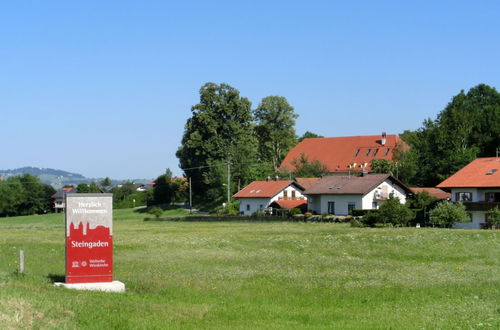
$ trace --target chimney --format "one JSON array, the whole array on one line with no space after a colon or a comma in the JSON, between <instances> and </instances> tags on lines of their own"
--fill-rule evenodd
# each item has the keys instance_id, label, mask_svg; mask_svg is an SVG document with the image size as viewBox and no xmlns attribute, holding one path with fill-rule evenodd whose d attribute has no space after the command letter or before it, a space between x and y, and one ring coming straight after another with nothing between
<instances>
[{"instance_id":1,"label":"chimney","mask_svg":"<svg viewBox=\"0 0 500 330\"><path fill-rule=\"evenodd\" d=\"M279 176L277 174L275 177L275 181L278 181L279 180Z\"/></svg>"},{"instance_id":2,"label":"chimney","mask_svg":"<svg viewBox=\"0 0 500 330\"><path fill-rule=\"evenodd\" d=\"M381 144L383 147L386 143L386 132L382 132L381 139Z\"/></svg>"},{"instance_id":3,"label":"chimney","mask_svg":"<svg viewBox=\"0 0 500 330\"><path fill-rule=\"evenodd\" d=\"M267 181L271 181L271 177L269 175L266 180Z\"/></svg>"}]
</instances>

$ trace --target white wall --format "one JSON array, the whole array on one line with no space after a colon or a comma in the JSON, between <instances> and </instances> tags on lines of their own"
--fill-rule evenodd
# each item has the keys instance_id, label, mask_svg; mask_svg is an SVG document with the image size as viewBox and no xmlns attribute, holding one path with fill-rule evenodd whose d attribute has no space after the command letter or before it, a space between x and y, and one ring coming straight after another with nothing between
<instances>
[{"instance_id":1,"label":"white wall","mask_svg":"<svg viewBox=\"0 0 500 330\"><path fill-rule=\"evenodd\" d=\"M475 212L471 212L472 214L472 222L456 222L453 226L453 228L462 229L479 229L481 228L480 224L485 222L485 212L473 211Z\"/></svg>"},{"instance_id":2,"label":"white wall","mask_svg":"<svg viewBox=\"0 0 500 330\"><path fill-rule=\"evenodd\" d=\"M368 193L363 197L363 202L362 209L372 209L372 204L375 200L379 207L383 204L384 200L377 201L374 199L374 197L377 191L387 191L388 194L393 194L393 196L398 198L402 204L406 204L406 192L398 185L392 185L388 179L380 184L374 189Z\"/></svg>"},{"instance_id":3,"label":"white wall","mask_svg":"<svg viewBox=\"0 0 500 330\"><path fill-rule=\"evenodd\" d=\"M348 215L348 204L351 203L355 204L355 209L361 208L362 204L362 195L313 195L315 196L309 196L308 202L312 197L312 200L308 205L309 210L317 213L318 214L324 214L328 213L328 202L335 202L335 215Z\"/></svg>"},{"instance_id":4,"label":"white wall","mask_svg":"<svg viewBox=\"0 0 500 330\"><path fill-rule=\"evenodd\" d=\"M262 212L270 203L270 199L268 198L240 198L239 201L239 209L241 214L246 215L250 215L256 212ZM247 205L249 205L250 210L247 210Z\"/></svg>"}]
</instances>

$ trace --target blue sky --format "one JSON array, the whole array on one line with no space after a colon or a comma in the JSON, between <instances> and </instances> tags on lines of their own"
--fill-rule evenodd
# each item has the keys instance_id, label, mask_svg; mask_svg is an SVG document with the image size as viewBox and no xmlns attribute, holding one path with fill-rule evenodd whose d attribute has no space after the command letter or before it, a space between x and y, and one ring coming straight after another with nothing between
<instances>
[{"instance_id":1,"label":"blue sky","mask_svg":"<svg viewBox=\"0 0 500 330\"><path fill-rule=\"evenodd\" d=\"M0 169L28 166L51 167L79 173L89 177L136 178L154 178L169 168L181 175L175 155L192 105L197 104L199 88L206 82L227 83L235 87L256 106L263 97L270 95L284 95L298 114L297 133L302 134L307 130L326 136L373 135L385 131L392 134L420 127L424 118L434 118L458 91L483 83L500 88L500 1L421 1L410 3L401 1L54 1L4 1L0 3Z\"/></svg>"}]
</instances>

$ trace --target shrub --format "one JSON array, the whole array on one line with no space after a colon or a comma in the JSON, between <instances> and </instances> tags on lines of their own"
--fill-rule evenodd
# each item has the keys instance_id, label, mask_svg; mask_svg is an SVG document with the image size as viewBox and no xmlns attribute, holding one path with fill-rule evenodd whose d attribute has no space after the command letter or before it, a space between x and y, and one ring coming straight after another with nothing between
<instances>
[{"instance_id":1,"label":"shrub","mask_svg":"<svg viewBox=\"0 0 500 330\"><path fill-rule=\"evenodd\" d=\"M462 203L454 203L447 201L443 201L438 204L434 209L430 211L431 222L438 225L442 227L450 227L456 222L465 222L469 221L469 217L467 214L465 207Z\"/></svg>"},{"instance_id":2,"label":"shrub","mask_svg":"<svg viewBox=\"0 0 500 330\"><path fill-rule=\"evenodd\" d=\"M302 214L302 211L298 208L292 208L290 211L290 215L294 216L292 215Z\"/></svg>"},{"instance_id":3,"label":"shrub","mask_svg":"<svg viewBox=\"0 0 500 330\"><path fill-rule=\"evenodd\" d=\"M293 221L301 221L305 220L305 215L303 214L296 214L295 216L294 214L292 218L295 220Z\"/></svg>"},{"instance_id":4,"label":"shrub","mask_svg":"<svg viewBox=\"0 0 500 330\"><path fill-rule=\"evenodd\" d=\"M378 215L377 216L378 210L376 209L372 210L370 210L362 217L361 222L366 226L374 227L375 225L379 220Z\"/></svg>"},{"instance_id":5,"label":"shrub","mask_svg":"<svg viewBox=\"0 0 500 330\"><path fill-rule=\"evenodd\" d=\"M410 221L415 218L415 214L405 205L400 203L400 199L391 197L382 204L376 214L378 218L378 222L387 223L391 223L395 225L403 226L407 226Z\"/></svg>"},{"instance_id":6,"label":"shrub","mask_svg":"<svg viewBox=\"0 0 500 330\"><path fill-rule=\"evenodd\" d=\"M487 214L487 223L489 228L496 228L500 227L500 209L497 207L493 208L495 209L490 210Z\"/></svg>"},{"instance_id":7,"label":"shrub","mask_svg":"<svg viewBox=\"0 0 500 330\"><path fill-rule=\"evenodd\" d=\"M158 218L162 215L163 211L160 207L153 206L148 209L147 213L154 215L157 219Z\"/></svg>"},{"instance_id":8,"label":"shrub","mask_svg":"<svg viewBox=\"0 0 500 330\"><path fill-rule=\"evenodd\" d=\"M308 212L304 213L305 218L306 217L309 217L313 215L311 212Z\"/></svg>"},{"instance_id":9,"label":"shrub","mask_svg":"<svg viewBox=\"0 0 500 330\"><path fill-rule=\"evenodd\" d=\"M216 215L231 216L239 215L240 211L239 210L239 204L236 200L224 206L220 206L215 209L214 212Z\"/></svg>"},{"instance_id":10,"label":"shrub","mask_svg":"<svg viewBox=\"0 0 500 330\"><path fill-rule=\"evenodd\" d=\"M364 224L356 218L352 218L350 221L350 226L353 227L364 227Z\"/></svg>"},{"instance_id":11,"label":"shrub","mask_svg":"<svg viewBox=\"0 0 500 330\"><path fill-rule=\"evenodd\" d=\"M350 211L350 215L355 216L363 216L367 214L373 210L356 209L354 209Z\"/></svg>"}]
</instances>

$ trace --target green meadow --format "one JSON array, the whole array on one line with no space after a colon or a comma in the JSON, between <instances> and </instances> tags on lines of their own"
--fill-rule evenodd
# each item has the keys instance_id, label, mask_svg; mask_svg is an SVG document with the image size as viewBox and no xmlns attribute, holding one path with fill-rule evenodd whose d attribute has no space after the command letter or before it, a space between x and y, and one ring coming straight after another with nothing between
<instances>
[{"instance_id":1,"label":"green meadow","mask_svg":"<svg viewBox=\"0 0 500 330\"><path fill-rule=\"evenodd\" d=\"M399 228L350 228L347 224L279 222L264 223L230 222L142 222L145 215L129 210L114 210L115 279L125 283L127 291L123 294L66 290L52 286L53 280L62 280L64 275L64 220L61 214L0 219L0 329L196 329L200 328L223 329L477 329L500 328L500 231ZM17 274L19 250L24 250L26 257L26 274ZM168 210L163 216L180 216L183 210Z\"/></svg>"}]
</instances>

